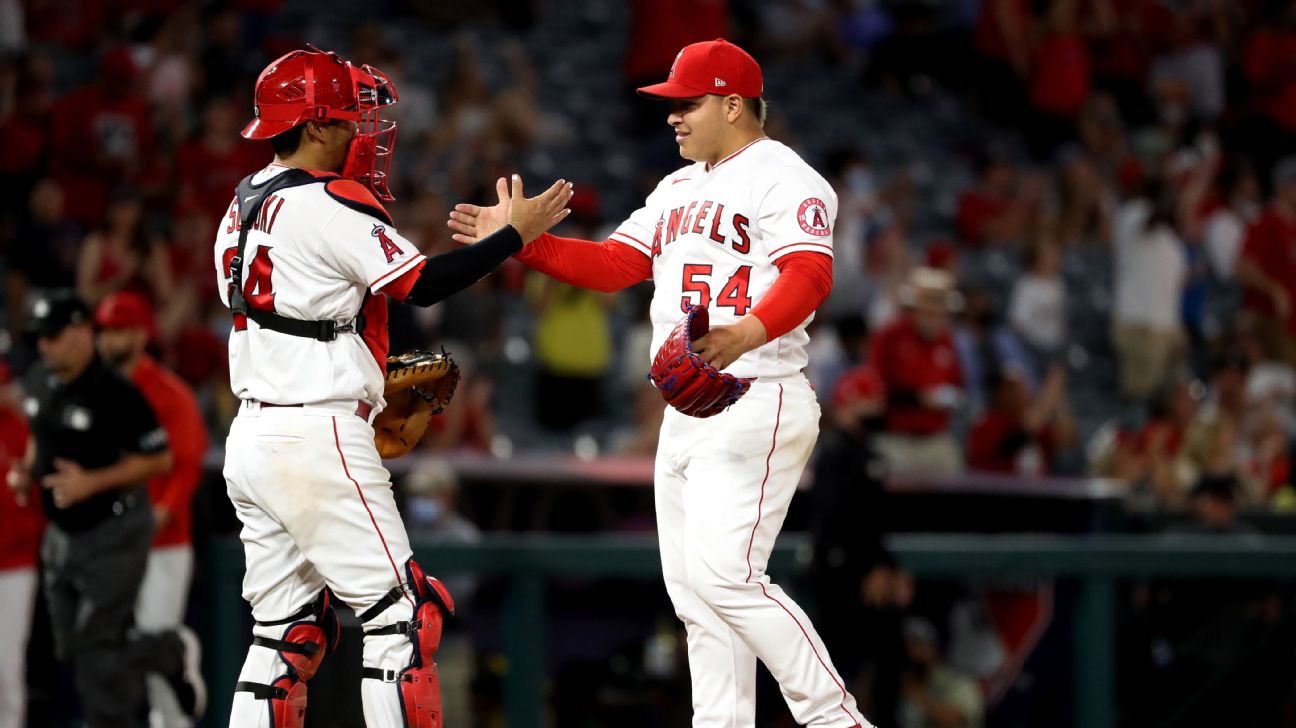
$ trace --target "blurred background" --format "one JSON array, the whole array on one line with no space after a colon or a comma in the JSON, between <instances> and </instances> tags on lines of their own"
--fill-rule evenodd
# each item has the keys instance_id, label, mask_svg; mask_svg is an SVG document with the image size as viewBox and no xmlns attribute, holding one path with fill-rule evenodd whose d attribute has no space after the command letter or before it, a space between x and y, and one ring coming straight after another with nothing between
<instances>
[{"instance_id":1,"label":"blurred background","mask_svg":"<svg viewBox=\"0 0 1296 728\"><path fill-rule=\"evenodd\" d=\"M725 36L762 62L771 110L767 134L797 149L838 191L834 291L813 321L810 376L825 412L820 442L770 569L815 615L836 662L878 726L1296 726L1296 497L1291 478L1296 416L1296 155L1296 0L479 0L473 3L311 0L0 0L0 227L5 407L17 408L19 377L37 356L21 325L39 291L73 286L90 305L121 289L149 297L157 322L149 350L196 390L213 446L193 506L197 562L188 619L204 639L214 727L222 722L249 635L236 524L220 475L225 431L236 410L224 369L230 318L216 296L211 243L238 180L271 160L269 146L239 140L256 75L272 59L307 42L386 71L399 90L393 214L401 231L430 256L453 247L443 220L453 203L492 201L495 177L519 170L534 188L560 176L576 183L571 215L558 234L602 240L680 160L661 106L635 97L633 87L662 79L683 44ZM445 577L462 605L441 657L448 726L687 726L688 684L682 636L657 573L650 475L663 404L647 380L649 287L604 296L559 285L513 263L432 309L392 306L392 350L444 345L466 369L456 400L414 455L390 464L420 560ZM47 619L38 603L29 652L30 726L77 724L69 674L50 657ZM341 648L312 684L310 726L358 726L359 639L352 619ZM759 726L793 726L774 683L762 673ZM926 345L902 358L891 342L915 329Z\"/></svg>"}]
</instances>

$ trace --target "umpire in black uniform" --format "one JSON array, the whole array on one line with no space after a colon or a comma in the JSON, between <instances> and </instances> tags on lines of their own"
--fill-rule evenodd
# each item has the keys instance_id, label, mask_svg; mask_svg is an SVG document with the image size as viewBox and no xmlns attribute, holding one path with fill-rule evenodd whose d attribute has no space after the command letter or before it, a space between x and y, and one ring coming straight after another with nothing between
<instances>
[{"instance_id":1,"label":"umpire in black uniform","mask_svg":"<svg viewBox=\"0 0 1296 728\"><path fill-rule=\"evenodd\" d=\"M88 309L71 291L56 291L37 301L26 328L35 335L41 360L25 377L23 406L32 434L24 462L9 473L9 483L21 503L37 490L49 523L41 548L43 579L58 659L71 662L89 728L136 727L143 702L144 670L160 673L172 683L182 706L194 711L204 699L196 682L196 648L191 633L136 634L133 630L133 613L153 534L153 518L145 484L150 477L168 470L171 461L166 434L139 390L97 358Z\"/></svg>"}]
</instances>

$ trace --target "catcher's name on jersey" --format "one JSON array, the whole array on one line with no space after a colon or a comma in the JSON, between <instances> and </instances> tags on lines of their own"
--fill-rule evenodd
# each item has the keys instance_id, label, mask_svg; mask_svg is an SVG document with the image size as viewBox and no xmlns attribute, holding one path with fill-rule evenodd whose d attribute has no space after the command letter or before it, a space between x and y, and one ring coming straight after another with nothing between
<instances>
[{"instance_id":1,"label":"catcher's name on jersey","mask_svg":"<svg viewBox=\"0 0 1296 728\"><path fill-rule=\"evenodd\" d=\"M360 399L379 408L383 405L383 369L388 353L386 300L381 290L424 259L415 246L397 232L378 202L359 183L330 177L331 181L286 188L268 195L251 227L242 259L243 292L249 306L298 320L335 320L341 327L335 341L323 341L271 331L242 316L235 316L229 342L230 385L237 397L278 404L307 404ZM237 249L240 227L240 200L233 199L216 236L214 258L221 301L230 305L231 267ZM274 164L253 175L252 183L262 185L287 168Z\"/></svg>"},{"instance_id":2,"label":"catcher's name on jersey","mask_svg":"<svg viewBox=\"0 0 1296 728\"><path fill-rule=\"evenodd\" d=\"M657 351L690 305L706 305L712 326L732 324L751 311L778 277L777 260L796 251L831 255L838 200L830 185L789 147L768 138L761 137L714 165L699 162L681 169L663 179L640 208L611 235L614 240L631 246L652 259L655 290L650 313L654 334L650 354ZM746 354L725 370L737 376L770 380L797 375L809 362L805 350L809 340L805 329L813 315L790 332Z\"/></svg>"}]
</instances>

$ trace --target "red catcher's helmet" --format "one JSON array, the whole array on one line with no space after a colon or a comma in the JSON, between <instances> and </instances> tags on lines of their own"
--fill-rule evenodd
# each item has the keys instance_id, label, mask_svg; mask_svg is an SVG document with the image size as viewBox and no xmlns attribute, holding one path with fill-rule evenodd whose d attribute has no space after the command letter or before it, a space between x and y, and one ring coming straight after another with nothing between
<instances>
[{"instance_id":1,"label":"red catcher's helmet","mask_svg":"<svg viewBox=\"0 0 1296 728\"><path fill-rule=\"evenodd\" d=\"M379 118L379 108L397 103L397 91L386 75L369 65L357 67L333 53L321 51L309 46L307 50L292 51L273 62L258 76L254 98L254 119L241 131L244 138L256 140L268 139L308 121L344 120L357 122L357 133L351 143L341 174L367 186L383 201L392 201L388 179L395 139L396 122Z\"/></svg>"}]
</instances>

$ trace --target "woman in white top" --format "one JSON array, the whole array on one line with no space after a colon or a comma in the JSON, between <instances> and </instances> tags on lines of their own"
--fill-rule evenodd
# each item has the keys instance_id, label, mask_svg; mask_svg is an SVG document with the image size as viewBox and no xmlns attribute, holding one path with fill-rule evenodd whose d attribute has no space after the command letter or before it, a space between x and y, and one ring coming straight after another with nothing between
<instances>
[{"instance_id":1,"label":"woman in white top","mask_svg":"<svg viewBox=\"0 0 1296 728\"><path fill-rule=\"evenodd\" d=\"M1124 202L1117 212L1114 237L1115 259L1115 298L1113 314L1113 342L1120 361L1120 378L1123 395L1136 400L1147 400L1183 364L1185 341L1181 319L1182 296L1188 269L1182 241L1174 226L1174 199L1160 184L1149 184L1148 194Z\"/></svg>"}]
</instances>

